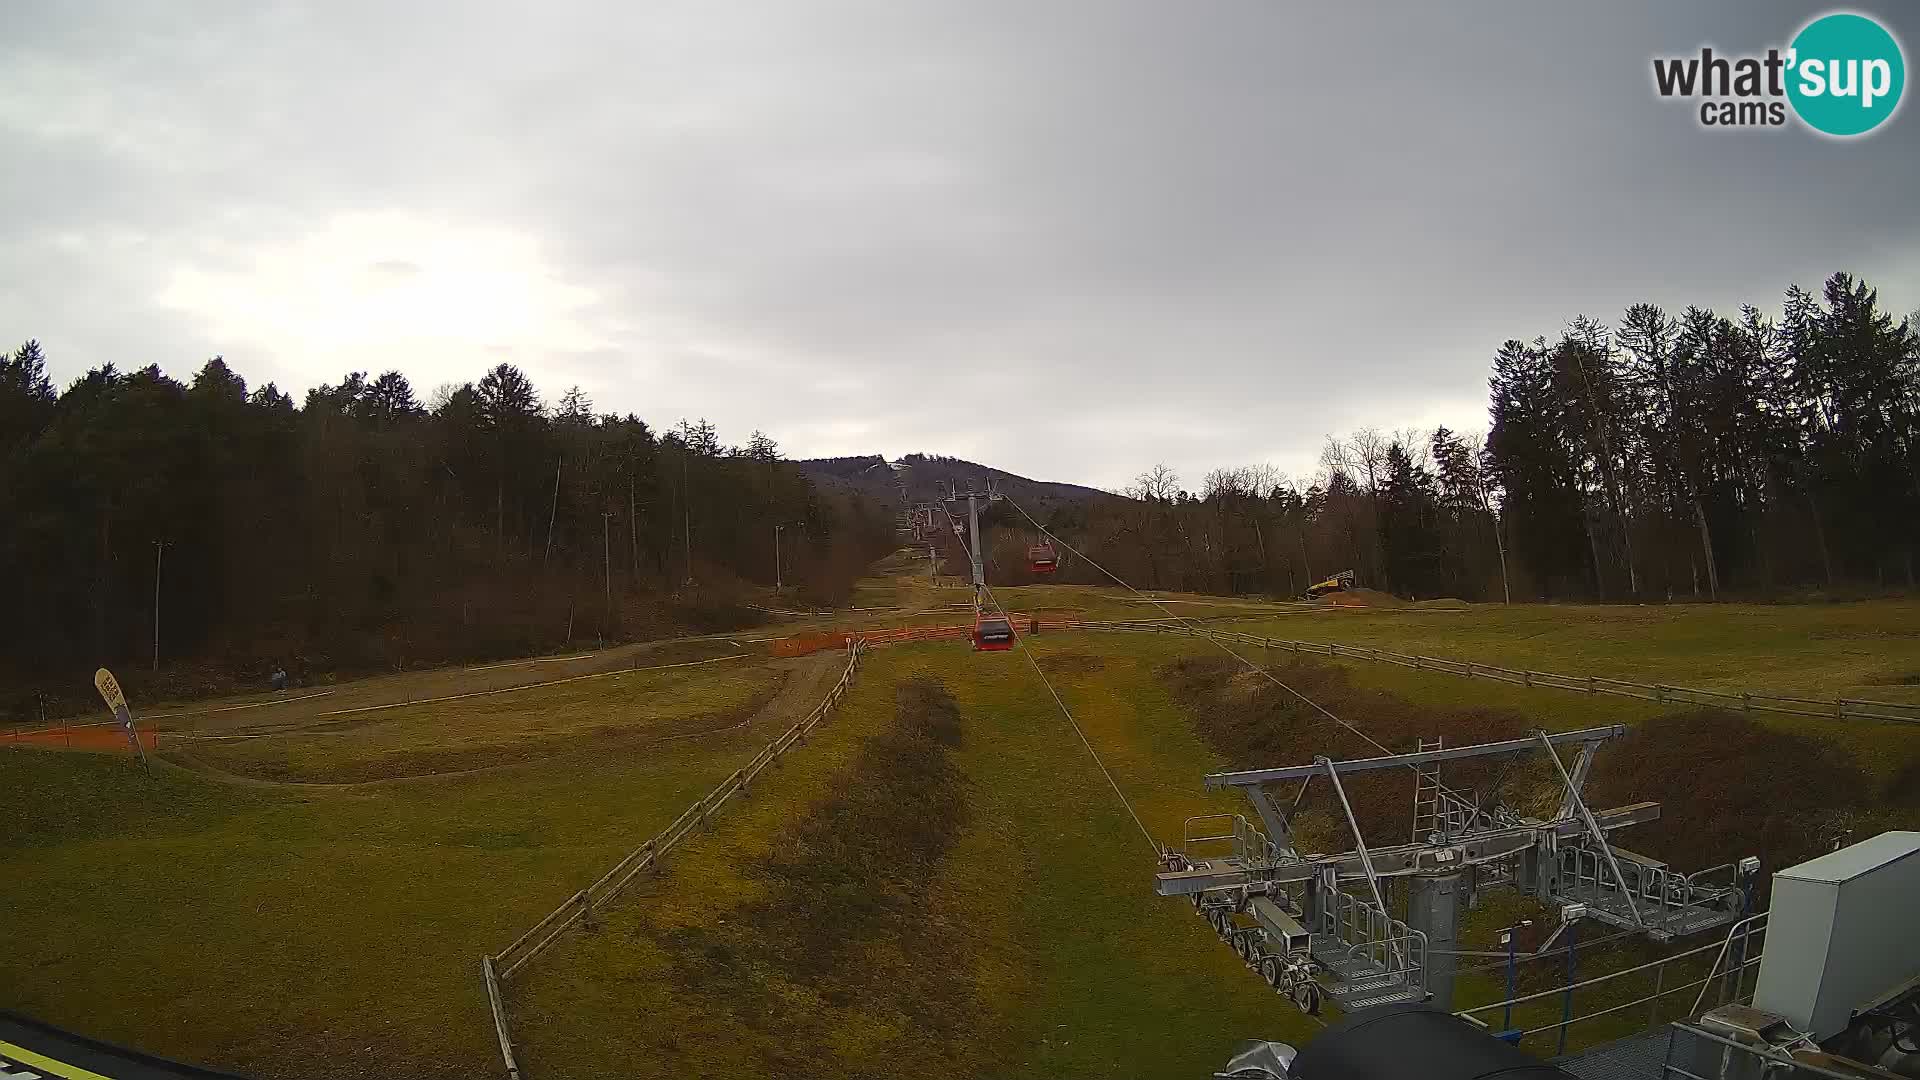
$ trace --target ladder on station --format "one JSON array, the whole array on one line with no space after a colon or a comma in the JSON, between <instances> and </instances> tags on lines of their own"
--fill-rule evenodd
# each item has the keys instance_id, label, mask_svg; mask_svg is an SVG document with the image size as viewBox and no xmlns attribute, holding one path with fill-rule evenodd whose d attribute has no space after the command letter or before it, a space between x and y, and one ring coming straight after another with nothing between
<instances>
[{"instance_id":1,"label":"ladder on station","mask_svg":"<svg viewBox=\"0 0 1920 1080\"><path fill-rule=\"evenodd\" d=\"M1439 762L1428 762L1416 766L1416 780L1413 799L1412 843L1424 842L1431 833L1441 830L1442 816ZM1443 749L1444 737L1419 740L1418 751L1425 752Z\"/></svg>"}]
</instances>

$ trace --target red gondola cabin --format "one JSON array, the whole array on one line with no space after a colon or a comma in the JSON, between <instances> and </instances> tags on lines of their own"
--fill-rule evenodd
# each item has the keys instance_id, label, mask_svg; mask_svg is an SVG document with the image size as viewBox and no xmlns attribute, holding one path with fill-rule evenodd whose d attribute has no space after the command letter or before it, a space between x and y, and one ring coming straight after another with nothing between
<instances>
[{"instance_id":1,"label":"red gondola cabin","mask_svg":"<svg viewBox=\"0 0 1920 1080\"><path fill-rule=\"evenodd\" d=\"M1014 635L1009 620L1000 616L977 615L972 635L973 648L977 651L1003 651L1011 649L1014 642Z\"/></svg>"},{"instance_id":2,"label":"red gondola cabin","mask_svg":"<svg viewBox=\"0 0 1920 1080\"><path fill-rule=\"evenodd\" d=\"M1044 576L1053 573L1057 570L1057 559L1055 551L1051 544L1045 542L1028 547L1027 554L1030 572Z\"/></svg>"}]
</instances>

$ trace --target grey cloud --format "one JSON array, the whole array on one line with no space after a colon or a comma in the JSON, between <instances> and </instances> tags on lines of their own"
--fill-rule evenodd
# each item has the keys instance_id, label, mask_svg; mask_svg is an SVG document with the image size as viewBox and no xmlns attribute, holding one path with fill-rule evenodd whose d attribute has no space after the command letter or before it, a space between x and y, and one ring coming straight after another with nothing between
<instances>
[{"instance_id":1,"label":"grey cloud","mask_svg":"<svg viewBox=\"0 0 1920 1080\"><path fill-rule=\"evenodd\" d=\"M964 454L1037 476L1113 485L1160 459L1190 475L1261 456L1306 473L1326 431L1444 416L1456 427L1483 427L1487 359L1503 337L1551 334L1576 312L1612 317L1629 302L1774 303L1783 286L1847 267L1876 278L1898 308L1920 301L1920 220L1908 206L1920 132L1911 114L1862 143L1834 144L1797 131L1713 136L1648 86L1652 53L1765 47L1820 8L1784 4L1295 6L1271 3L873 3L572 5L10 6L0 145L12 167L0 176L0 332L43 337L63 378L105 359L183 369L236 345L153 301L172 272L286 249L336 215L396 211L461 229L502 229L533 238L554 276L596 297L580 318L595 343L475 350L463 376L450 359L415 377L424 386L473 374L502 354L529 368L551 397L580 382L600 405L661 421L706 414L735 440L759 426L796 454L923 449ZM283 367L274 341L252 341L236 362L250 378L315 384L341 372ZM1870 9L1912 36L1912 14L1890 4ZM358 265L377 268L406 254L367 250Z\"/></svg>"}]
</instances>

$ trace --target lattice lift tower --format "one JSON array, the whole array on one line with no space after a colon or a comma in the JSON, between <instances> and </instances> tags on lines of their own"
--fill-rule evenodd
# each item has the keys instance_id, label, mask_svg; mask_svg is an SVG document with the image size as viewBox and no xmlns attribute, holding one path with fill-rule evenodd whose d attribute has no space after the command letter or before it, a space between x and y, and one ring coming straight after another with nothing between
<instances>
[{"instance_id":1,"label":"lattice lift tower","mask_svg":"<svg viewBox=\"0 0 1920 1080\"><path fill-rule=\"evenodd\" d=\"M1525 890L1561 915L1563 927L1585 916L1661 942L1732 924L1747 912L1760 862L1751 857L1686 876L1652 859L1613 847L1610 832L1659 818L1659 803L1645 802L1596 812L1587 807L1582 793L1600 746L1628 730L1617 725L1455 748L1424 740L1417 752L1337 762L1321 755L1308 765L1210 774L1206 787L1238 789L1253 804L1260 826L1240 814L1189 818L1181 849L1166 849L1155 889L1162 896L1184 896L1255 971L1304 1010L1316 1012L1323 994L1349 1010L1388 1003L1429 1000L1438 1007L1451 1009L1460 913L1476 889L1503 885ZM1444 762L1504 757L1543 751L1552 762L1563 791L1552 818L1526 817L1492 795L1481 805L1445 787L1439 771ZM1369 771L1410 767L1416 772L1411 842L1369 848L1358 824L1341 777ZM1332 789L1354 838L1355 849L1335 854L1304 854L1296 848L1292 825L1316 777ZM1381 883L1405 878L1405 918L1392 911ZM1559 757L1561 745L1578 750L1571 769Z\"/></svg>"}]
</instances>

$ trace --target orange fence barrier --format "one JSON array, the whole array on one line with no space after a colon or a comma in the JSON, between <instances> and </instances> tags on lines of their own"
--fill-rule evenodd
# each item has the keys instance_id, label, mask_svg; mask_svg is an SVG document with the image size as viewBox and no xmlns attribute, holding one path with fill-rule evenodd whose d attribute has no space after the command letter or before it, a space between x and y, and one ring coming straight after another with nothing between
<instances>
[{"instance_id":1,"label":"orange fence barrier","mask_svg":"<svg viewBox=\"0 0 1920 1080\"><path fill-rule=\"evenodd\" d=\"M773 641L769 647L773 655L785 657L800 656L829 649L843 649L857 636L872 645L933 640L967 639L973 630L970 624L954 626L926 626L846 631L802 633ZM1080 625L1076 620L1039 621L1026 614L1014 613L1009 616L1018 632L1022 634L1052 629L1067 629Z\"/></svg>"},{"instance_id":2,"label":"orange fence barrier","mask_svg":"<svg viewBox=\"0 0 1920 1080\"><path fill-rule=\"evenodd\" d=\"M34 746L92 751L131 752L131 746L122 727L116 722L67 725L27 731L0 732L0 746ZM157 750L160 744L159 731L141 729L137 734L144 749Z\"/></svg>"}]
</instances>

